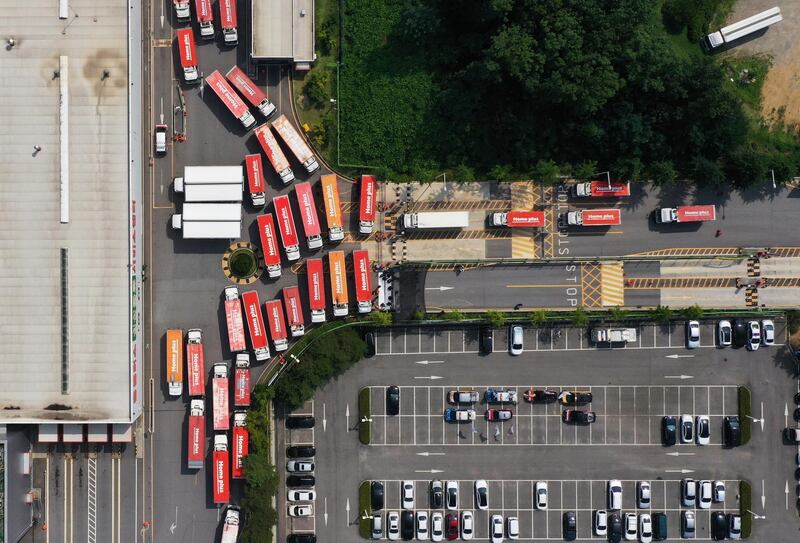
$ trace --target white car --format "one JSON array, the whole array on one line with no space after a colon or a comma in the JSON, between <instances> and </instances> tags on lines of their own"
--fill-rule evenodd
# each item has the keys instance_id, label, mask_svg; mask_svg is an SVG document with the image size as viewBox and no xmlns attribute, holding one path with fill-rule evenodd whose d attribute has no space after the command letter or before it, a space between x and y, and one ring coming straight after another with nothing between
<instances>
[{"instance_id":1,"label":"white car","mask_svg":"<svg viewBox=\"0 0 800 543\"><path fill-rule=\"evenodd\" d=\"M489 530L491 541L491 543L502 543L504 539L503 520L503 516L495 514L491 516L489 524Z\"/></svg>"},{"instance_id":2,"label":"white car","mask_svg":"<svg viewBox=\"0 0 800 543\"><path fill-rule=\"evenodd\" d=\"M761 341L761 331L760 326L758 321L748 321L748 334L747 349L751 351L755 351L759 348Z\"/></svg>"},{"instance_id":3,"label":"white car","mask_svg":"<svg viewBox=\"0 0 800 543\"><path fill-rule=\"evenodd\" d=\"M429 529L428 525L429 519L427 511L416 511L416 535L418 540L429 540Z\"/></svg>"},{"instance_id":4,"label":"white car","mask_svg":"<svg viewBox=\"0 0 800 543\"><path fill-rule=\"evenodd\" d=\"M476 506L481 510L488 510L488 486L485 480L476 480L474 484L474 489Z\"/></svg>"},{"instance_id":5,"label":"white car","mask_svg":"<svg viewBox=\"0 0 800 543\"><path fill-rule=\"evenodd\" d=\"M382 521L382 517L379 511L378 513L373 513L372 522L372 527L371 534L373 540L380 540L383 534Z\"/></svg>"},{"instance_id":6,"label":"white car","mask_svg":"<svg viewBox=\"0 0 800 543\"><path fill-rule=\"evenodd\" d=\"M620 510L622 506L622 484L620 480L610 480L608 483L608 509L613 510Z\"/></svg>"},{"instance_id":7,"label":"white car","mask_svg":"<svg viewBox=\"0 0 800 543\"><path fill-rule=\"evenodd\" d=\"M712 485L711 481L707 480L703 480L699 482L699 490L697 504L700 509L710 509L712 501Z\"/></svg>"},{"instance_id":8,"label":"white car","mask_svg":"<svg viewBox=\"0 0 800 543\"><path fill-rule=\"evenodd\" d=\"M414 508L414 485L413 481L405 480L402 484L402 505L403 509L410 510Z\"/></svg>"},{"instance_id":9,"label":"white car","mask_svg":"<svg viewBox=\"0 0 800 543\"><path fill-rule=\"evenodd\" d=\"M463 540L472 540L474 532L474 519L473 515L471 511L464 511L461 515L461 535Z\"/></svg>"},{"instance_id":10,"label":"white car","mask_svg":"<svg viewBox=\"0 0 800 543\"><path fill-rule=\"evenodd\" d=\"M444 518L442 513L437 511L431 514L431 540L434 542L439 542L443 541L444 537Z\"/></svg>"},{"instance_id":11,"label":"white car","mask_svg":"<svg viewBox=\"0 0 800 543\"><path fill-rule=\"evenodd\" d=\"M455 481L447 481L445 488L445 496L446 506L447 510L458 510L458 483Z\"/></svg>"},{"instance_id":12,"label":"white car","mask_svg":"<svg viewBox=\"0 0 800 543\"><path fill-rule=\"evenodd\" d=\"M514 325L509 328L509 351L511 355L518 355L522 354L523 350L523 327L518 325Z\"/></svg>"},{"instance_id":13,"label":"white car","mask_svg":"<svg viewBox=\"0 0 800 543\"><path fill-rule=\"evenodd\" d=\"M682 502L684 506L689 507L694 507L697 497L697 482L690 478L686 478L681 481L682 497Z\"/></svg>"},{"instance_id":14,"label":"white car","mask_svg":"<svg viewBox=\"0 0 800 543\"><path fill-rule=\"evenodd\" d=\"M607 511L603 510L596 510L594 516L594 530L596 535L604 537L607 535L608 523L608 515Z\"/></svg>"},{"instance_id":15,"label":"white car","mask_svg":"<svg viewBox=\"0 0 800 543\"><path fill-rule=\"evenodd\" d=\"M694 440L694 422L692 416L687 414L683 414L680 419L680 439L681 443L692 443Z\"/></svg>"},{"instance_id":16,"label":"white car","mask_svg":"<svg viewBox=\"0 0 800 543\"><path fill-rule=\"evenodd\" d=\"M548 482L538 481L535 486L535 498L536 508L540 510L546 510L548 506Z\"/></svg>"},{"instance_id":17,"label":"white car","mask_svg":"<svg viewBox=\"0 0 800 543\"><path fill-rule=\"evenodd\" d=\"M693 349L700 347L700 325L698 321L693 320L687 322L686 329L686 333L687 349Z\"/></svg>"},{"instance_id":18,"label":"white car","mask_svg":"<svg viewBox=\"0 0 800 543\"><path fill-rule=\"evenodd\" d=\"M653 531L652 524L651 515L647 513L639 515L639 535L641 543L651 543L653 538Z\"/></svg>"},{"instance_id":19,"label":"white car","mask_svg":"<svg viewBox=\"0 0 800 543\"><path fill-rule=\"evenodd\" d=\"M387 536L389 540L400 540L400 520L399 513L395 511L391 511L387 513Z\"/></svg>"},{"instance_id":20,"label":"white car","mask_svg":"<svg viewBox=\"0 0 800 543\"><path fill-rule=\"evenodd\" d=\"M288 501L314 501L316 498L316 494L314 490L288 490Z\"/></svg>"},{"instance_id":21,"label":"white car","mask_svg":"<svg viewBox=\"0 0 800 543\"><path fill-rule=\"evenodd\" d=\"M644 509L650 508L651 498L651 487L649 482L645 481L640 481L638 484L638 507Z\"/></svg>"},{"instance_id":22,"label":"white car","mask_svg":"<svg viewBox=\"0 0 800 543\"><path fill-rule=\"evenodd\" d=\"M738 514L727 514L728 526L728 535L729 539L734 540L741 540L741 516Z\"/></svg>"},{"instance_id":23,"label":"white car","mask_svg":"<svg viewBox=\"0 0 800 543\"><path fill-rule=\"evenodd\" d=\"M726 347L732 345L732 327L730 321L726 320L721 320L718 324L718 346L722 347Z\"/></svg>"},{"instance_id":24,"label":"white car","mask_svg":"<svg viewBox=\"0 0 800 543\"><path fill-rule=\"evenodd\" d=\"M635 513L626 513L624 517L624 524L623 522L624 534L625 540L632 541L636 540L638 531L637 521L637 517Z\"/></svg>"},{"instance_id":25,"label":"white car","mask_svg":"<svg viewBox=\"0 0 800 543\"><path fill-rule=\"evenodd\" d=\"M696 417L696 440L698 445L710 445L710 420L708 415L700 415Z\"/></svg>"},{"instance_id":26,"label":"white car","mask_svg":"<svg viewBox=\"0 0 800 543\"><path fill-rule=\"evenodd\" d=\"M155 150L157 154L166 154L167 150L167 136L168 126L165 124L157 124L155 127Z\"/></svg>"},{"instance_id":27,"label":"white car","mask_svg":"<svg viewBox=\"0 0 800 543\"><path fill-rule=\"evenodd\" d=\"M765 346L769 346L774 345L775 339L775 326L773 320L762 320L761 326L762 336L761 342Z\"/></svg>"},{"instance_id":28,"label":"white car","mask_svg":"<svg viewBox=\"0 0 800 543\"><path fill-rule=\"evenodd\" d=\"M291 460L287 462L287 471L295 473L309 473L314 471L314 462L305 461Z\"/></svg>"},{"instance_id":29,"label":"white car","mask_svg":"<svg viewBox=\"0 0 800 543\"><path fill-rule=\"evenodd\" d=\"M681 518L681 537L685 539L695 539L696 535L696 531L695 514L693 511L683 511Z\"/></svg>"},{"instance_id":30,"label":"white car","mask_svg":"<svg viewBox=\"0 0 800 543\"><path fill-rule=\"evenodd\" d=\"M718 480L713 482L713 501L716 503L725 503L726 491L725 483L722 481Z\"/></svg>"},{"instance_id":31,"label":"white car","mask_svg":"<svg viewBox=\"0 0 800 543\"><path fill-rule=\"evenodd\" d=\"M311 504L305 504L301 505L290 505L288 508L288 514L293 517L308 517L312 516L313 512L313 508Z\"/></svg>"},{"instance_id":32,"label":"white car","mask_svg":"<svg viewBox=\"0 0 800 543\"><path fill-rule=\"evenodd\" d=\"M519 538L520 531L519 526L519 521L518 517L512 517L506 517L506 534L509 539L514 540L520 539Z\"/></svg>"}]
</instances>

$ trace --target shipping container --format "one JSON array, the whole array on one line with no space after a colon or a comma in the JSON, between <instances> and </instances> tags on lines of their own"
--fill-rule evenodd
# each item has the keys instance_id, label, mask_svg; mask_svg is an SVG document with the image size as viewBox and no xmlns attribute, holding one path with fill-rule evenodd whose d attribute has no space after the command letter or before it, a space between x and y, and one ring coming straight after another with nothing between
<instances>
[{"instance_id":1,"label":"shipping container","mask_svg":"<svg viewBox=\"0 0 800 543\"><path fill-rule=\"evenodd\" d=\"M176 33L176 41L179 51L179 56L183 74L183 78L186 83L195 83L199 81L199 77L196 48L192 29L179 29Z\"/></svg>"},{"instance_id":2,"label":"shipping container","mask_svg":"<svg viewBox=\"0 0 800 543\"><path fill-rule=\"evenodd\" d=\"M328 237L330 241L340 241L344 239L344 232L337 177L333 174L321 175L321 183L328 230Z\"/></svg>"},{"instance_id":3,"label":"shipping container","mask_svg":"<svg viewBox=\"0 0 800 543\"><path fill-rule=\"evenodd\" d=\"M376 209L377 183L375 177L370 175L361 175L359 210L359 232L362 234L372 234L376 213Z\"/></svg>"},{"instance_id":4,"label":"shipping container","mask_svg":"<svg viewBox=\"0 0 800 543\"><path fill-rule=\"evenodd\" d=\"M179 329L168 329L166 336L166 379L168 386L168 392L170 397L181 397L183 389L183 330Z\"/></svg>"},{"instance_id":5,"label":"shipping container","mask_svg":"<svg viewBox=\"0 0 800 543\"><path fill-rule=\"evenodd\" d=\"M274 197L273 200L277 222L277 226L280 234L286 256L289 261L298 260L300 257L298 236L288 196L283 195Z\"/></svg>"},{"instance_id":6,"label":"shipping container","mask_svg":"<svg viewBox=\"0 0 800 543\"><path fill-rule=\"evenodd\" d=\"M205 429L204 400L200 399L193 399L190 403L189 412L187 446L187 469L201 469L205 460Z\"/></svg>"},{"instance_id":7,"label":"shipping container","mask_svg":"<svg viewBox=\"0 0 800 543\"><path fill-rule=\"evenodd\" d=\"M309 174L314 172L320 167L311 149L306 142L284 114L276 119L271 124L287 146Z\"/></svg>"},{"instance_id":8,"label":"shipping container","mask_svg":"<svg viewBox=\"0 0 800 543\"><path fill-rule=\"evenodd\" d=\"M240 121L245 128L251 128L255 123L255 119L246 105L218 70L216 70L206 77L206 82L234 117Z\"/></svg>"},{"instance_id":9,"label":"shipping container","mask_svg":"<svg viewBox=\"0 0 800 543\"><path fill-rule=\"evenodd\" d=\"M275 350L280 352L287 350L288 346L287 333L283 308L281 300L270 300L266 302L265 306L270 333Z\"/></svg>"},{"instance_id":10,"label":"shipping container","mask_svg":"<svg viewBox=\"0 0 800 543\"><path fill-rule=\"evenodd\" d=\"M264 261L268 274L269 278L276 278L281 276L281 259L278 246L274 221L273 217L271 213L267 213L257 217L257 222Z\"/></svg>"},{"instance_id":11,"label":"shipping container","mask_svg":"<svg viewBox=\"0 0 800 543\"><path fill-rule=\"evenodd\" d=\"M187 345L186 350L187 370L189 397L204 397L205 391L204 346L203 348L202 333L201 329L192 329L187 332Z\"/></svg>"},{"instance_id":12,"label":"shipping container","mask_svg":"<svg viewBox=\"0 0 800 543\"><path fill-rule=\"evenodd\" d=\"M295 184L295 190L298 202L299 209L308 247L310 250L317 249L322 247L321 229L311 186L310 182L304 182Z\"/></svg>"},{"instance_id":13,"label":"shipping container","mask_svg":"<svg viewBox=\"0 0 800 543\"><path fill-rule=\"evenodd\" d=\"M306 260L307 283L308 287L309 305L312 323L326 322L326 298L324 280L323 260L320 258Z\"/></svg>"},{"instance_id":14,"label":"shipping container","mask_svg":"<svg viewBox=\"0 0 800 543\"><path fill-rule=\"evenodd\" d=\"M249 407L251 402L251 384L250 380L251 376L249 353L239 353L236 357L235 365L234 384L234 407Z\"/></svg>"},{"instance_id":15,"label":"shipping container","mask_svg":"<svg viewBox=\"0 0 800 543\"><path fill-rule=\"evenodd\" d=\"M238 42L238 32L237 9L236 0L219 0L220 17L224 43L227 45L236 45Z\"/></svg>"},{"instance_id":16,"label":"shipping container","mask_svg":"<svg viewBox=\"0 0 800 543\"><path fill-rule=\"evenodd\" d=\"M353 252L354 277L356 290L357 307L359 313L370 313L372 306L371 269L368 251L364 250L358 250Z\"/></svg>"},{"instance_id":17,"label":"shipping container","mask_svg":"<svg viewBox=\"0 0 800 543\"><path fill-rule=\"evenodd\" d=\"M228 368L225 363L218 363L213 365L212 390L213 414L213 429L216 431L227 431L230 425L229 400L229 385Z\"/></svg>"},{"instance_id":18,"label":"shipping container","mask_svg":"<svg viewBox=\"0 0 800 543\"><path fill-rule=\"evenodd\" d=\"M616 181L611 182L605 181L591 181L575 184L573 191L574 197L613 198L626 197L630 196L630 182Z\"/></svg>"},{"instance_id":19,"label":"shipping container","mask_svg":"<svg viewBox=\"0 0 800 543\"><path fill-rule=\"evenodd\" d=\"M545 212L541 211L510 211L506 213L495 213L491 214L490 224L493 226L506 226L512 228L544 228L545 224Z\"/></svg>"},{"instance_id":20,"label":"shipping container","mask_svg":"<svg viewBox=\"0 0 800 543\"><path fill-rule=\"evenodd\" d=\"M213 13L211 4L211 0L195 0L195 8L201 36L204 39L213 39L214 35L213 18Z\"/></svg>"},{"instance_id":21,"label":"shipping container","mask_svg":"<svg viewBox=\"0 0 800 543\"><path fill-rule=\"evenodd\" d=\"M232 478L239 479L245 478L244 459L248 454L249 446L249 434L246 425L247 412L241 411L234 413L234 419L232 433Z\"/></svg>"},{"instance_id":22,"label":"shipping container","mask_svg":"<svg viewBox=\"0 0 800 543\"><path fill-rule=\"evenodd\" d=\"M329 263L329 271L331 287L331 294L334 316L347 316L349 312L348 299L348 293L346 273L345 256L344 251L332 251L328 253Z\"/></svg>"},{"instance_id":23,"label":"shipping container","mask_svg":"<svg viewBox=\"0 0 800 543\"><path fill-rule=\"evenodd\" d=\"M262 149L267 156L273 168L279 176L284 186L294 181L295 177L291 168L289 162L267 124L259 125L255 130L255 134L260 144Z\"/></svg>"},{"instance_id":24,"label":"shipping container","mask_svg":"<svg viewBox=\"0 0 800 543\"><path fill-rule=\"evenodd\" d=\"M236 352L245 351L246 347L241 303L239 297L238 288L235 286L229 286L224 289L225 301L225 310L230 352Z\"/></svg>"},{"instance_id":25,"label":"shipping container","mask_svg":"<svg viewBox=\"0 0 800 543\"><path fill-rule=\"evenodd\" d=\"M292 337L298 337L304 335L304 326L303 309L300 297L298 286L283 287L283 297L286 310L287 321Z\"/></svg>"},{"instance_id":26,"label":"shipping container","mask_svg":"<svg viewBox=\"0 0 800 543\"><path fill-rule=\"evenodd\" d=\"M212 458L213 464L213 501L217 504L225 504L230 502L230 485L228 441L226 434L215 434L214 439L214 449Z\"/></svg>"},{"instance_id":27,"label":"shipping container","mask_svg":"<svg viewBox=\"0 0 800 543\"><path fill-rule=\"evenodd\" d=\"M250 154L245 156L245 168L247 173L248 185L252 204L259 207L264 206L266 202L265 193L265 184L262 160L260 154Z\"/></svg>"},{"instance_id":28,"label":"shipping container","mask_svg":"<svg viewBox=\"0 0 800 543\"><path fill-rule=\"evenodd\" d=\"M251 340L251 344L256 360L261 361L267 360L270 356L270 352L259 301L258 293L255 291L250 291L242 293L242 300Z\"/></svg>"},{"instance_id":29,"label":"shipping container","mask_svg":"<svg viewBox=\"0 0 800 543\"><path fill-rule=\"evenodd\" d=\"M275 105L268 101L266 94L237 66L233 66L228 72L226 76L229 81L237 90L250 104L258 109L267 119L275 113L276 109Z\"/></svg>"}]
</instances>

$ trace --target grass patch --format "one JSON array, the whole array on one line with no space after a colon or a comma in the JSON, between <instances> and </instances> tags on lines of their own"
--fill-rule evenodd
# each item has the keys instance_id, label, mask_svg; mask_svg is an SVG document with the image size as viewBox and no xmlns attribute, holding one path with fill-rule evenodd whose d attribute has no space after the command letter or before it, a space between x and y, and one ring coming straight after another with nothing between
<instances>
[{"instance_id":1,"label":"grass patch","mask_svg":"<svg viewBox=\"0 0 800 543\"><path fill-rule=\"evenodd\" d=\"M753 57L728 57L723 60L721 65L725 74L725 84L747 107L755 116L760 116L761 96L763 85L768 71L771 65L771 59L761 56Z\"/></svg>"},{"instance_id":2,"label":"grass patch","mask_svg":"<svg viewBox=\"0 0 800 543\"><path fill-rule=\"evenodd\" d=\"M359 516L359 533L362 538L371 539L371 519L372 515L371 506L371 498L370 481L362 481L359 487L359 508L358 512Z\"/></svg>"},{"instance_id":3,"label":"grass patch","mask_svg":"<svg viewBox=\"0 0 800 543\"><path fill-rule=\"evenodd\" d=\"M371 396L369 387L365 387L360 390L358 399L359 411L359 439L362 444L369 445L371 441ZM367 421L363 422L366 417Z\"/></svg>"},{"instance_id":4,"label":"grass patch","mask_svg":"<svg viewBox=\"0 0 800 543\"><path fill-rule=\"evenodd\" d=\"M752 420L751 417L751 391L745 386L738 386L738 412L741 431L741 444L744 445L750 441L751 435Z\"/></svg>"},{"instance_id":5,"label":"grass patch","mask_svg":"<svg viewBox=\"0 0 800 543\"><path fill-rule=\"evenodd\" d=\"M740 513L742 521L742 539L746 539L750 537L752 528L752 514L749 512L752 511L752 487L749 481L743 480L739 484L740 502Z\"/></svg>"}]
</instances>

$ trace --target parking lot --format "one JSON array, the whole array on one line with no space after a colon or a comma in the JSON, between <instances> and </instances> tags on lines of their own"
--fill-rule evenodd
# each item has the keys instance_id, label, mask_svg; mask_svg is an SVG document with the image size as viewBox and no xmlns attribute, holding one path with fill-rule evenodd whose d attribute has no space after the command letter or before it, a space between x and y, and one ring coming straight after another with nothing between
<instances>
[{"instance_id":1,"label":"parking lot","mask_svg":"<svg viewBox=\"0 0 800 543\"><path fill-rule=\"evenodd\" d=\"M537 480L488 480L489 510L477 510L474 501L474 480L458 480L458 514L466 510L471 511L475 517L475 540L488 540L488 522L491 515L499 514L505 517L516 516L520 523L520 538L527 540L562 540L562 514L567 511L574 511L577 517L578 539L604 540L594 535L592 521L594 510L607 509L607 480L547 480L548 492L548 510L538 510L534 503L534 490ZM739 506L737 499L739 480L724 480L726 488L726 502L712 504L712 509L702 509L682 506L680 479L651 480L651 508L639 509L636 499L637 480L622 480L623 492L623 508L619 512L621 517L630 512L637 514L663 512L667 515L669 540L680 540L680 516L682 511L694 511L696 518L697 539L710 540L710 518L713 511L737 513ZM385 504L382 513L401 510L401 480L384 480ZM429 495L429 480L414 480L415 510L427 510ZM444 514L454 511L439 509ZM693 474L697 480L703 474Z\"/></svg>"},{"instance_id":2,"label":"parking lot","mask_svg":"<svg viewBox=\"0 0 800 543\"><path fill-rule=\"evenodd\" d=\"M313 503L313 514L309 517L293 517L288 514L287 508L289 503L284 492L283 496L279 496L279 504L284 504L278 510L279 515L283 517L290 532L297 533L309 532L313 533L316 529L317 503ZM314 446L315 428L305 429L288 429L284 423L282 426L284 434L282 442L288 446L307 445ZM315 409L314 400L308 402L302 407L291 414L297 416L305 416L303 415L315 416ZM280 454L284 466L279 466L279 473L286 475L292 475L280 467L285 468L286 457L285 454Z\"/></svg>"},{"instance_id":3,"label":"parking lot","mask_svg":"<svg viewBox=\"0 0 800 543\"><path fill-rule=\"evenodd\" d=\"M588 391L592 393L592 403L575 408L596 413L596 422L585 426L562 423L562 410L568 408L559 403L535 404L525 401L523 397L528 388L498 384L482 385L400 386L400 415L386 415L385 387L371 387L373 428L372 445L625 445L634 446L661 445L660 433L662 416L709 415L711 422L711 445L721 446L722 417L738 414L736 385L617 386L585 386L578 384L549 385L537 382L536 389ZM447 423L443 416L445 409L452 406L446 402L449 390L477 390L481 396L488 387L516 391L519 401L517 405L480 403L470 406L458 406L462 409L472 408L477 412L474 423ZM490 407L509 409L513 412L512 420L500 423L487 421L482 415ZM693 443L681 447L696 447Z\"/></svg>"}]
</instances>

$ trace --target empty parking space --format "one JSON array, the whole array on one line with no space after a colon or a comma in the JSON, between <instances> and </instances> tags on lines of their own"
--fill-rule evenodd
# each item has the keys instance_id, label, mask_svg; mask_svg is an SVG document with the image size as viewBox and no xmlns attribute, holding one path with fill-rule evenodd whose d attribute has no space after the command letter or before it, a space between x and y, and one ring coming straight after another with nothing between
<instances>
[{"instance_id":1,"label":"empty parking space","mask_svg":"<svg viewBox=\"0 0 800 543\"><path fill-rule=\"evenodd\" d=\"M607 510L608 480L487 480L489 501L487 510L478 510L474 496L474 480L453 480L458 486L457 506L453 510L438 509L442 514L454 513L459 515L469 510L475 517L475 540L487 540L489 517L496 514L520 519L520 540L562 540L562 516L568 511L576 512L579 539L597 539L593 530L593 517L596 510ZM738 480L725 480L726 498L723 503L712 503L710 509L700 509L695 505L688 507L681 502L681 479L662 479L647 481L651 487L651 507L638 508L637 485L639 481L622 479L623 499L620 515L663 512L667 516L669 540L680 540L680 519L683 512L693 512L696 518L696 540L710 540L710 521L712 512L739 513ZM384 509L378 513L385 515L387 511L402 511L401 480L382 481L385 491ZM414 486L414 510L437 511L430 508L430 480L410 479ZM535 504L535 488L537 481L547 484L547 509L538 509Z\"/></svg>"},{"instance_id":2,"label":"empty parking space","mask_svg":"<svg viewBox=\"0 0 800 543\"><path fill-rule=\"evenodd\" d=\"M549 403L530 403L524 399L528 388L500 385L475 386L471 385L400 386L400 410L398 415L386 415L386 387L374 386L370 388L372 399L372 446L449 445L570 445L591 446L614 445L637 446L661 446L661 420L666 414L678 418L682 415L709 415L711 429L710 446L721 446L723 417L738 414L737 385L614 386L562 385L537 385L537 390L568 391L585 391L591 393L591 402L580 406L566 406L557 401ZM575 425L562 422L562 412L569 408L595 412L596 421L592 424ZM514 391L518 399L517 404L486 404L483 393L489 388ZM446 397L451 390L476 391L482 400L472 405L450 405ZM474 411L475 420L458 423L446 422L443 414L449 408ZM486 420L485 413L490 408L511 410L512 420L500 422ZM678 447L696 447L690 443Z\"/></svg>"}]
</instances>

